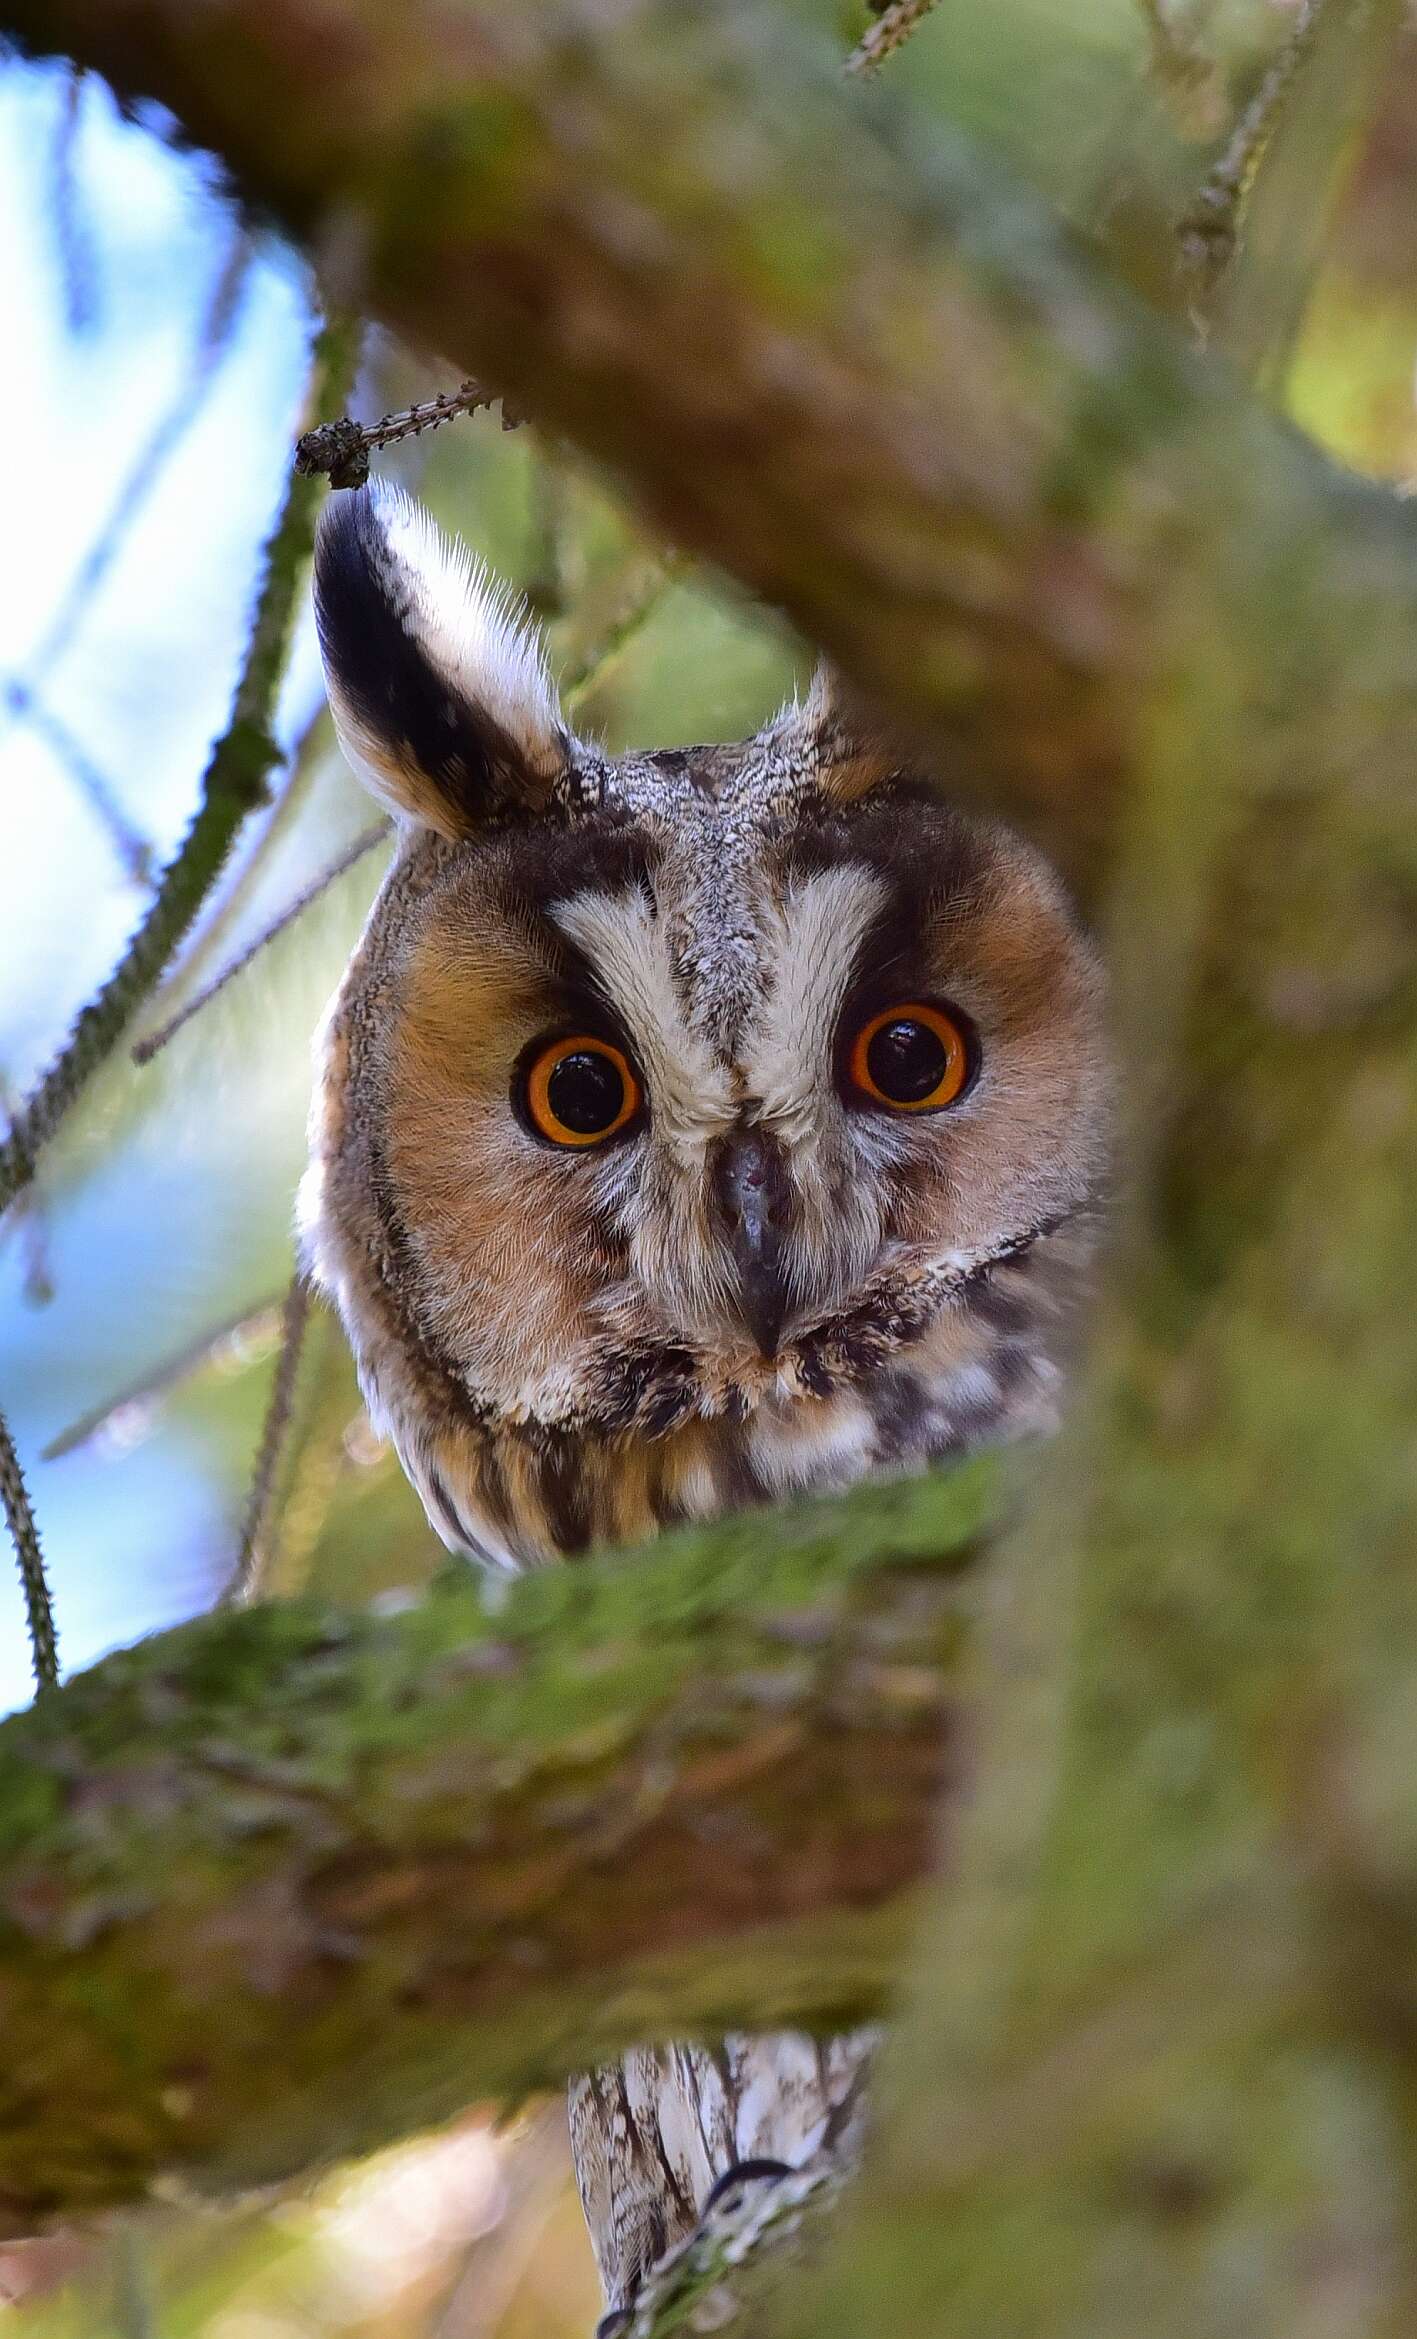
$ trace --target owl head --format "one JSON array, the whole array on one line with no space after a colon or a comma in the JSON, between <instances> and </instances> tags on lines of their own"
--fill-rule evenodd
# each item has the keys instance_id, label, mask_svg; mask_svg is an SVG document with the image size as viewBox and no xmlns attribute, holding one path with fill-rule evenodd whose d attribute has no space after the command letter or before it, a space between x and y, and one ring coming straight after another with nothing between
<instances>
[{"instance_id":1,"label":"owl head","mask_svg":"<svg viewBox=\"0 0 1417 2339\"><path fill-rule=\"evenodd\" d=\"M1103 1171L1106 1080L1097 967L1055 876L1018 837L949 805L937 779L853 721L826 680L747 742L611 757L564 722L538 643L500 591L400 493L377 487L329 500L316 551L316 610L334 720L350 763L397 819L399 848L326 1026L303 1214L308 1265L341 1306L369 1398L448 1543L515 1562L797 1484L834 1483L888 1459L948 1451L1047 1411L1067 1288L1087 1247Z\"/></svg>"}]
</instances>

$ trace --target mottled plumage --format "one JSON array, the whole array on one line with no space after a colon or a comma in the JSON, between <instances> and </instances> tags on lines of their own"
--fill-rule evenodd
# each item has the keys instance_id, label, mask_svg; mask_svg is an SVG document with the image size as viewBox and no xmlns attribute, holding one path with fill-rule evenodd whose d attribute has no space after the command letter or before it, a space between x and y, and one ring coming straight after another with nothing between
<instances>
[{"instance_id":1,"label":"mottled plumage","mask_svg":"<svg viewBox=\"0 0 1417 2339\"><path fill-rule=\"evenodd\" d=\"M445 1542L497 1567L518 1568L884 1469L912 1468L1054 1423L1072 1310L1094 1238L1103 1168L1106 1085L1096 964L1052 873L1017 837L950 807L934 779L852 725L825 683L746 743L610 758L565 729L537 647L496 594L403 500L384 491L331 499L320 536L316 597L332 707L350 759L400 818L400 847L326 1024L302 1216L308 1267L340 1305L368 1399ZM608 2297L628 2298L647 2263L692 2223L716 2174L745 2156L799 2162L855 2104L858 2049L786 2039L638 2056L572 2095L578 2166Z\"/></svg>"}]
</instances>

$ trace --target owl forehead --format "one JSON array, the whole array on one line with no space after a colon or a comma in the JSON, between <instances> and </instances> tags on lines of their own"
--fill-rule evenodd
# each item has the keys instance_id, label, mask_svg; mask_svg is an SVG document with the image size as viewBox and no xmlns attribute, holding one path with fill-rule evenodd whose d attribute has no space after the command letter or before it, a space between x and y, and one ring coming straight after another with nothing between
<instances>
[{"instance_id":1,"label":"owl forehead","mask_svg":"<svg viewBox=\"0 0 1417 2339\"><path fill-rule=\"evenodd\" d=\"M644 893L578 894L557 912L557 923L594 957L602 979L613 989L636 961L644 971L629 990L643 989L650 949L657 955L661 989L672 991L672 1012L723 1068L741 1070L763 1023L765 1003L782 990L839 990L855 945L884 900L881 878L867 864L806 872L795 864L794 849L823 807L810 764L760 739L624 759L607 774L607 794L642 831L649 846ZM813 896L832 898L835 931L846 947L821 952L822 920L812 915Z\"/></svg>"}]
</instances>

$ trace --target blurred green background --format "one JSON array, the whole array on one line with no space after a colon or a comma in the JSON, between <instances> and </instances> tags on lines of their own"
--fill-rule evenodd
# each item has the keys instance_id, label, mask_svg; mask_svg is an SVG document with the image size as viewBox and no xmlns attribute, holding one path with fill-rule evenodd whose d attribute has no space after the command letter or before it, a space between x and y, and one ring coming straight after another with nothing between
<instances>
[{"instance_id":1,"label":"blurred green background","mask_svg":"<svg viewBox=\"0 0 1417 2339\"><path fill-rule=\"evenodd\" d=\"M0 586L0 1078L21 1095L113 960L192 810L207 748L224 723L261 541L280 498L307 381L315 292L302 259L236 214L211 163L171 145L164 120L123 117L102 85L13 60L0 63L0 429L8 454ZM100 1075L0 1234L0 1394L25 1464L51 1568L64 1662L71 1668L214 1599L235 1562L276 1354L308 1095L311 1037L377 883L382 847L331 885L140 1070L123 1054ZM589 2327L596 2304L556 2106L496 2134L486 2119L285 2200L217 2214L167 2204L124 2229L0 2251L0 2312L24 2339L121 2332L265 2339L357 2333L372 2339L552 2338ZM1270 0L1163 6L1159 0L944 0L864 102L956 119L1006 152L1149 299L1187 320L1173 226L1293 15ZM735 736L761 722L806 676L810 653L727 583L667 559L609 486L529 427L504 431L496 411L459 420L380 459L527 596L544 623L579 726L622 746ZM1410 39L1373 136L1352 166L1313 293L1270 337L1269 392L1348 463L1405 484L1416 472L1417 245L1408 220L1417 119L1417 41ZM315 1316L260 1543L267 1582L357 1601L398 1597L443 1557L390 1458L369 1432L337 1327ZM370 807L333 753L305 611L279 711L287 764L140 1032L194 997L370 823ZM456 383L456 368L369 334L355 400L365 419ZM28 1696L29 1664L17 1587L0 1583L0 1708ZM777 0L844 46L867 19L833 0ZM1210 329L1240 349L1249 330L1243 261Z\"/></svg>"}]
</instances>

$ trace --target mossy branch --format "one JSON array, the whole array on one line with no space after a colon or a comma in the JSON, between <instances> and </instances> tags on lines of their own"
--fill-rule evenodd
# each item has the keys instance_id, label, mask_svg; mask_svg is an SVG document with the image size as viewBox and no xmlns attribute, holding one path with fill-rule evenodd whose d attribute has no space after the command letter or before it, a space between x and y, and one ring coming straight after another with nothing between
<instances>
[{"instance_id":1,"label":"mossy branch","mask_svg":"<svg viewBox=\"0 0 1417 2339\"><path fill-rule=\"evenodd\" d=\"M223 155L251 196L316 244L337 213L359 254L367 304L417 346L438 348L627 481L667 540L717 561L783 610L947 759L953 782L1029 819L1072 871L1092 878L1115 836L1146 696L1156 682L1177 587L1209 568L1214 538L1231 530L1247 545L1262 607L1264 575L1285 577L1333 532L1352 548L1343 590L1373 604L1394 582L1394 532L1170 329L1099 272L1051 215L949 121L916 122L889 82L843 78L836 48L757 0L686 9L664 0L551 0L535 10L418 0L394 13L345 0L226 0L216 16L167 0L2 0L0 23L36 46L68 48L130 95L156 96ZM1301 749L1318 696L1300 666L1270 730L1277 770ZM1373 640L1372 605L1352 625Z\"/></svg>"},{"instance_id":2,"label":"mossy branch","mask_svg":"<svg viewBox=\"0 0 1417 2339\"><path fill-rule=\"evenodd\" d=\"M552 2082L636 2039L755 2023L845 2021L880 2005L935 1841L939 1799L962 1775L952 1685L972 1598L969 1571L989 1482L976 1471L675 1538L645 1557L525 1578L495 1610L461 1571L409 1614L375 1621L282 1605L223 1613L108 1660L0 1729L0 2236L138 2197L161 2178L229 2184L270 2179L376 2144L484 2098Z\"/></svg>"}]
</instances>

